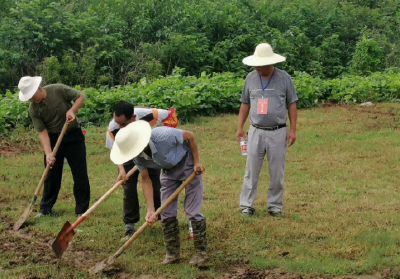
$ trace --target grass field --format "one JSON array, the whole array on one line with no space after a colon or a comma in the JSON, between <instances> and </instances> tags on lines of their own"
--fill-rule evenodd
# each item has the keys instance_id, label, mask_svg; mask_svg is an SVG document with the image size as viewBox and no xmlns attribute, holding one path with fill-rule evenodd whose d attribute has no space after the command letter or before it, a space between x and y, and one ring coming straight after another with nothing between
<instances>
[{"instance_id":1,"label":"grass field","mask_svg":"<svg viewBox=\"0 0 400 279\"><path fill-rule=\"evenodd\" d=\"M160 223L146 230L116 262L113 268L95 278L126 278L143 275L164 278L210 278L219 276L231 268L240 267L256 270L278 269L305 276L321 276L371 274L381 270L391 278L400 278L400 193L398 189L400 178L400 104L379 104L368 109L355 106L331 106L299 111L297 142L288 151L286 169L286 185L284 201L284 218L270 217L266 211L266 199L268 175L265 163L255 205L255 216L245 218L241 216L238 204L246 158L240 155L239 145L236 141L237 115L200 118L193 123L179 127L196 133L201 159L206 168L203 212L207 218L210 261L207 268L200 270L187 264L193 252L193 245L189 237L187 220L184 215L181 195L179 215L183 260L180 264L165 267L158 264L163 258L164 250ZM118 190L77 228L73 243L60 261L56 259L48 245L55 237L65 221L74 221L74 199L72 193L72 178L68 167L64 169L63 186L54 209L54 216L36 220L31 216L26 227L18 234L11 232L11 228L29 202L43 170L42 157L33 132L19 134L14 132L9 140L3 139L1 146L4 156L0 157L1 222L0 227L0 278L90 278L87 269L114 253L121 245L120 239L124 231L122 220L122 189ZM104 146L105 128L88 127L86 133L89 174L92 192L91 205L116 182L116 169L109 159L109 153ZM143 198L140 191L142 216L146 213Z\"/></svg>"}]
</instances>

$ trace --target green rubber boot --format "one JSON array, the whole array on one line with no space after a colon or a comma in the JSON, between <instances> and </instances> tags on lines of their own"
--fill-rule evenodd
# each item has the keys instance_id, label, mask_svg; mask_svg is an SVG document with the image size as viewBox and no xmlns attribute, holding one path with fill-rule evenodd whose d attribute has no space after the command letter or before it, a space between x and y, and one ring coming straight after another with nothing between
<instances>
[{"instance_id":1,"label":"green rubber boot","mask_svg":"<svg viewBox=\"0 0 400 279\"><path fill-rule=\"evenodd\" d=\"M191 265L200 265L204 263L208 258L207 253L207 249L206 228L206 220L204 219L200 221L192 221L194 240L195 253L189 263Z\"/></svg>"},{"instance_id":2,"label":"green rubber boot","mask_svg":"<svg viewBox=\"0 0 400 279\"><path fill-rule=\"evenodd\" d=\"M162 226L164 238L164 242L166 249L166 254L165 258L162 262L161 264L170 264L179 262L180 258L180 244L179 229L179 225L178 221L175 217L171 217L166 219L162 221Z\"/></svg>"}]
</instances>

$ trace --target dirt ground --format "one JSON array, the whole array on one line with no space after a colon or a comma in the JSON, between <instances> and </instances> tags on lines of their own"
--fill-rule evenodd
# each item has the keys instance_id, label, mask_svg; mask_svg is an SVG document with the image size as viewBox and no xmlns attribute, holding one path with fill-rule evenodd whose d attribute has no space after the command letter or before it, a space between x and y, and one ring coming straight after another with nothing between
<instances>
[{"instance_id":1,"label":"dirt ground","mask_svg":"<svg viewBox=\"0 0 400 279\"><path fill-rule=\"evenodd\" d=\"M86 271L102 260L98 257L94 251L82 250L77 250L72 243L64 254L62 259L57 259L51 251L51 245L54 239L49 236L45 237L37 235L27 227L23 228L18 231L13 231L11 224L4 220L1 220L5 229L3 234L0 234L0 253L14 253L16 256L9 260L9 267L20 265L33 264L39 262L46 262L50 265L55 265L59 268L71 268ZM374 279L389 278L389 271L378 273L372 275L328 277L307 277L286 272L277 269L271 270L256 270L246 267L245 262L236 266L227 267L219 276L213 277L205 272L196 279L207 279L211 278L224 279L320 279L324 278L341 279ZM132 274L125 273L123 270L111 266L104 270L103 274L110 278L123 279L132 278ZM156 277L149 275L143 275L134 278L143 279L165 279L169 277ZM38 279L29 275L28 277L22 277L19 279Z\"/></svg>"},{"instance_id":2,"label":"dirt ground","mask_svg":"<svg viewBox=\"0 0 400 279\"><path fill-rule=\"evenodd\" d=\"M23 153L34 152L40 150L40 147L38 142L37 144L31 139L26 139L22 141L23 140L12 141L6 137L0 137L0 156L9 157L13 157Z\"/></svg>"},{"instance_id":3,"label":"dirt ground","mask_svg":"<svg viewBox=\"0 0 400 279\"><path fill-rule=\"evenodd\" d=\"M22 265L30 263L42 262L46 262L51 265L71 265L80 270L86 270L97 262L89 259L96 259L95 254L91 251L76 251L72 242L65 254L64 259L75 259L71 262L57 259L53 253L51 245L54 240L53 238L49 236L37 235L27 227L23 228L18 231L13 231L12 224L2 221L3 225L5 229L4 233L0 235L0 240L1 244L0 249L0 253L8 253L12 252L18 256L14 257L19 261L11 260L10 259L9 266Z\"/></svg>"}]
</instances>

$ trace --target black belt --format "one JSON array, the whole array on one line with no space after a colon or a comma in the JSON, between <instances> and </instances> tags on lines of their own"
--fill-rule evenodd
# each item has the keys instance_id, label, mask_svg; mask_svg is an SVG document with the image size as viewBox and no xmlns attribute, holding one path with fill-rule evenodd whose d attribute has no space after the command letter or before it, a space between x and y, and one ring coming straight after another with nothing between
<instances>
[{"instance_id":1,"label":"black belt","mask_svg":"<svg viewBox=\"0 0 400 279\"><path fill-rule=\"evenodd\" d=\"M79 126L76 127L71 129L72 130L67 130L65 133L65 135L67 135L79 132L82 133L81 131L81 127ZM59 133L50 133L48 132L49 137L52 136L52 137L56 137L58 138L61 132Z\"/></svg>"},{"instance_id":2,"label":"black belt","mask_svg":"<svg viewBox=\"0 0 400 279\"><path fill-rule=\"evenodd\" d=\"M254 124L250 124L256 128L264 130L272 131L277 130L281 128L286 127L286 123L282 124L280 124L275 126L267 127L262 127Z\"/></svg>"}]
</instances>

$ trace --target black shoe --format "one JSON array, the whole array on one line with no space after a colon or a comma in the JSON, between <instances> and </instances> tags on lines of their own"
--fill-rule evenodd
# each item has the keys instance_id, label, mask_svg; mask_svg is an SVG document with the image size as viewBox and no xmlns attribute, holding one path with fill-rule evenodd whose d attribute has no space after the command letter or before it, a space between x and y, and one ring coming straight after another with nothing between
<instances>
[{"instance_id":1,"label":"black shoe","mask_svg":"<svg viewBox=\"0 0 400 279\"><path fill-rule=\"evenodd\" d=\"M127 228L125 232L123 237L121 238L121 242L125 242L135 233L135 229Z\"/></svg>"},{"instance_id":2,"label":"black shoe","mask_svg":"<svg viewBox=\"0 0 400 279\"><path fill-rule=\"evenodd\" d=\"M37 218L41 218L47 216L45 215L50 215L48 214L44 214L40 212L41 213L39 213L34 217Z\"/></svg>"},{"instance_id":3,"label":"black shoe","mask_svg":"<svg viewBox=\"0 0 400 279\"><path fill-rule=\"evenodd\" d=\"M274 217L282 217L283 215L284 214L280 211L270 211L269 214Z\"/></svg>"},{"instance_id":4,"label":"black shoe","mask_svg":"<svg viewBox=\"0 0 400 279\"><path fill-rule=\"evenodd\" d=\"M254 210L248 209L247 208L242 210L242 215L243 217L252 216L254 214Z\"/></svg>"},{"instance_id":5,"label":"black shoe","mask_svg":"<svg viewBox=\"0 0 400 279\"><path fill-rule=\"evenodd\" d=\"M47 213L40 212L34 217L36 218L40 218L51 215L51 212L45 212Z\"/></svg>"}]
</instances>

